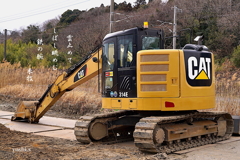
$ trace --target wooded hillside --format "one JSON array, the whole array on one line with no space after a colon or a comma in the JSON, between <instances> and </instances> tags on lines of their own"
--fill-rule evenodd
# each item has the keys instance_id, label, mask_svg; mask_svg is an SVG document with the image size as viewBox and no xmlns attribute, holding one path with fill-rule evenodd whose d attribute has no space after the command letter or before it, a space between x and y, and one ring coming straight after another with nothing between
<instances>
[{"instance_id":1,"label":"wooded hillside","mask_svg":"<svg viewBox=\"0 0 240 160\"><path fill-rule=\"evenodd\" d=\"M177 6L182 12L177 12L177 48L181 48L187 43L197 43L192 40L199 35L204 35L204 39L203 44L207 46L215 55L216 62L221 64L224 60L229 59L233 62L235 66L240 67L240 17L240 0L170 0L166 3L162 3L161 0L150 0L147 4L145 0L138 0L133 4L125 2L115 4L114 25L114 31L126 29L138 26L141 27L144 21L148 21L151 27L165 30L165 48L172 48L172 24L166 23L167 22L173 23L173 11L172 7ZM54 59L56 55L52 51L56 49L58 53L57 62L59 68L67 67L79 61L91 50L100 44L105 35L109 32L110 7L102 5L84 12L77 9L73 10L68 10L63 13L59 19L46 20L42 25L31 25L21 30L12 32L8 35L7 48L7 61L14 63L20 62L23 67L34 67L41 66L50 67L56 63ZM3 60L3 41L1 41L0 48L0 60ZM38 39L42 39L43 45L39 43ZM0 33L0 38L4 38L3 33ZM69 36L73 36L70 42ZM69 47L69 42L72 47Z\"/></svg>"}]
</instances>

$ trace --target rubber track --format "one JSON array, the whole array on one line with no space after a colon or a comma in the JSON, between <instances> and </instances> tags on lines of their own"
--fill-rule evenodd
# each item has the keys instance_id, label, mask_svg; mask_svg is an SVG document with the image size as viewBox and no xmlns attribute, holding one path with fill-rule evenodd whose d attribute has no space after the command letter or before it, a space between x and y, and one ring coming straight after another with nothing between
<instances>
[{"instance_id":1,"label":"rubber track","mask_svg":"<svg viewBox=\"0 0 240 160\"><path fill-rule=\"evenodd\" d=\"M120 111L111 113L103 114L98 114L91 116L84 116L80 117L78 121L77 121L75 125L74 132L75 135L77 140L82 143L88 144L92 142L91 138L89 136L89 132L88 130L91 123L92 122L96 119L105 119L115 117L120 117L126 115L131 115L134 113L131 111ZM118 140L118 142L120 141L122 140ZM124 141L123 139L122 141Z\"/></svg>"},{"instance_id":2,"label":"rubber track","mask_svg":"<svg viewBox=\"0 0 240 160\"><path fill-rule=\"evenodd\" d=\"M232 134L233 130L233 121L231 117L228 113L222 112L197 112L191 114L175 116L161 117L150 117L142 118L136 125L135 130L133 135L134 137L134 141L135 145L139 148L139 150L146 152L159 153L170 153L178 151L208 144L210 144L225 140L230 138ZM213 136L202 136L199 138L197 138L189 140L185 139L181 141L174 141L173 143L159 144L155 144L153 139L154 129L158 124L161 128L161 124L162 125L188 119L189 118L207 118L220 117L223 116L225 117L227 121L227 130L225 136L221 137Z\"/></svg>"}]
</instances>

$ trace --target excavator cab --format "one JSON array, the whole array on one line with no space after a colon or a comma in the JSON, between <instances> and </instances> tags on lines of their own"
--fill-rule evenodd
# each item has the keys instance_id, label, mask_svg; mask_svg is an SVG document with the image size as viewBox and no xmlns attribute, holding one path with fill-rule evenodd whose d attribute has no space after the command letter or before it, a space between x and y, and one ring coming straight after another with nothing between
<instances>
[{"instance_id":1,"label":"excavator cab","mask_svg":"<svg viewBox=\"0 0 240 160\"><path fill-rule=\"evenodd\" d=\"M103 60L102 69L102 96L105 97L115 98L119 97L120 98L137 97L137 84L136 71L137 67L136 66L137 52L141 50L147 50L164 49L164 35L162 30L151 29L143 28L136 28L138 27L126 30L108 34L103 41L103 52L102 56Z\"/></svg>"}]
</instances>

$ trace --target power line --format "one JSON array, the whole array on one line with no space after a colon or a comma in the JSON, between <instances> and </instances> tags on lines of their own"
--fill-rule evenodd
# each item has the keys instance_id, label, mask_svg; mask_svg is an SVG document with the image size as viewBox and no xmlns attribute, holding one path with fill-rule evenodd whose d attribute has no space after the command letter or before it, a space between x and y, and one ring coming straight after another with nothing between
<instances>
[{"instance_id":1,"label":"power line","mask_svg":"<svg viewBox=\"0 0 240 160\"><path fill-rule=\"evenodd\" d=\"M63 2L59 2L58 4L50 4L50 5L35 9L26 11L26 12L19 13L7 16L1 17L0 20L3 20L11 18L15 18L17 16L25 16L31 14L35 14L33 13L39 12L45 10L49 8L56 7L60 4L65 3L62 5L65 5L66 1L61 1ZM61 4L60 6L62 6Z\"/></svg>"},{"instance_id":2,"label":"power line","mask_svg":"<svg viewBox=\"0 0 240 160\"><path fill-rule=\"evenodd\" d=\"M29 15L22 15L22 17L20 13L20 16L16 17L16 15L9 16L10 19L0 19L0 23L7 22L11 21L25 18L35 16L37 15L46 13L61 9L72 6L79 4L84 3L88 1L91 1L89 0L83 0L85 1L78 2L73 4L61 6L57 8L49 10L45 10L41 11L41 9L41 8L37 10L40 10L40 11L39 11L35 13L29 13L25 12Z\"/></svg>"}]
</instances>

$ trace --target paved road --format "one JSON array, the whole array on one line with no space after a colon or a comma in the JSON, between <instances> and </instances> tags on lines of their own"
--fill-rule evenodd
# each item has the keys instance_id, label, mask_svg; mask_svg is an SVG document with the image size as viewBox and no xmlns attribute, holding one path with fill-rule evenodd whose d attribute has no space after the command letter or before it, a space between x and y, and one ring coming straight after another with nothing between
<instances>
[{"instance_id":1,"label":"paved road","mask_svg":"<svg viewBox=\"0 0 240 160\"><path fill-rule=\"evenodd\" d=\"M24 122L18 122L12 121L10 120L12 116L14 113L13 112L1 111L0 112L0 123L4 125L12 130L20 131L23 132L32 133L36 135L40 135L45 136L54 137L67 139L74 140L76 139L74 133L74 128L76 120L65 119L63 118L59 118L44 116L41 118L38 124L31 124Z\"/></svg>"}]
</instances>

